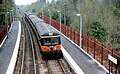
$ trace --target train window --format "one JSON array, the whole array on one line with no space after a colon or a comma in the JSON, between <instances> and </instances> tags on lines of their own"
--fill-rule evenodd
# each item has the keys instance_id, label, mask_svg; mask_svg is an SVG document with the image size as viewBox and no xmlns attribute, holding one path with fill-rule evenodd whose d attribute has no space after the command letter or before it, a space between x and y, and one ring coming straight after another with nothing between
<instances>
[{"instance_id":1,"label":"train window","mask_svg":"<svg viewBox=\"0 0 120 74\"><path fill-rule=\"evenodd\" d=\"M51 41L50 38L44 38L42 42L43 42L43 45L51 45Z\"/></svg>"},{"instance_id":2,"label":"train window","mask_svg":"<svg viewBox=\"0 0 120 74\"><path fill-rule=\"evenodd\" d=\"M51 45L55 45L60 44L60 37L54 37L50 38L42 38L41 41L41 45L46 45L50 46Z\"/></svg>"},{"instance_id":3,"label":"train window","mask_svg":"<svg viewBox=\"0 0 120 74\"><path fill-rule=\"evenodd\" d=\"M60 41L59 37L54 37L56 38L51 38L51 41L52 45L55 45L60 43Z\"/></svg>"}]
</instances>

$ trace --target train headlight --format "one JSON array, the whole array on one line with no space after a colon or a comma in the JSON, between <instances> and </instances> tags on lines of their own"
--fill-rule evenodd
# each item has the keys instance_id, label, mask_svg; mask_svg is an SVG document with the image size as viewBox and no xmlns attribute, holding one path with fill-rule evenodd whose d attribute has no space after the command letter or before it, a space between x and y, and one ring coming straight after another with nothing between
<instances>
[{"instance_id":1,"label":"train headlight","mask_svg":"<svg viewBox=\"0 0 120 74\"><path fill-rule=\"evenodd\" d=\"M56 47L54 47L54 50L56 50Z\"/></svg>"},{"instance_id":2,"label":"train headlight","mask_svg":"<svg viewBox=\"0 0 120 74\"><path fill-rule=\"evenodd\" d=\"M54 33L49 33L49 36L52 36L53 34Z\"/></svg>"},{"instance_id":3,"label":"train headlight","mask_svg":"<svg viewBox=\"0 0 120 74\"><path fill-rule=\"evenodd\" d=\"M42 51L50 51L50 48L47 46L41 46Z\"/></svg>"},{"instance_id":4,"label":"train headlight","mask_svg":"<svg viewBox=\"0 0 120 74\"><path fill-rule=\"evenodd\" d=\"M61 50L61 44L59 45L57 45L53 48L56 48L56 50Z\"/></svg>"}]
</instances>

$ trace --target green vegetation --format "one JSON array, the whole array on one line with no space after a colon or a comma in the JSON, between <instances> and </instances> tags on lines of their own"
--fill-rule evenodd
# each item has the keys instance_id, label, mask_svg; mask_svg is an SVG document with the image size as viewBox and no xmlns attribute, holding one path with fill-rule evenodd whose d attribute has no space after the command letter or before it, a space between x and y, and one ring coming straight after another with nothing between
<instances>
[{"instance_id":1,"label":"green vegetation","mask_svg":"<svg viewBox=\"0 0 120 74\"><path fill-rule=\"evenodd\" d=\"M120 17L120 8L115 7L111 10L113 10L113 14L116 16Z\"/></svg>"},{"instance_id":2,"label":"green vegetation","mask_svg":"<svg viewBox=\"0 0 120 74\"><path fill-rule=\"evenodd\" d=\"M5 18L5 16L7 12L11 12L11 10L15 8L13 0L1 0L0 3L0 28L4 25L5 21L6 16ZM9 17L8 16L8 18L9 18Z\"/></svg>"},{"instance_id":3,"label":"green vegetation","mask_svg":"<svg viewBox=\"0 0 120 74\"><path fill-rule=\"evenodd\" d=\"M44 12L45 15L49 16L48 8L49 9L50 9L52 14L52 18L58 20L59 20L59 17L57 12L58 10L61 11L62 15L62 23L64 23L64 16L66 16L66 20L67 25L75 29L79 30L79 18L75 15L78 13L82 14L83 18L83 31L84 33L89 35L99 41L103 43L108 46L117 50L120 50L120 0L57 0L57 2L54 1L56 0L52 0L52 3L45 3L39 2L39 1L35 3L28 7L26 11L31 11L32 13L32 9L36 9L34 13L38 14L37 13L41 12L41 8L43 8ZM41 1L43 0L39 0Z\"/></svg>"},{"instance_id":4,"label":"green vegetation","mask_svg":"<svg viewBox=\"0 0 120 74\"><path fill-rule=\"evenodd\" d=\"M89 33L90 33L90 36L96 39L101 42L105 42L106 40L107 31L106 30L97 20L97 22L93 21L95 22L92 22L90 26L91 30Z\"/></svg>"}]
</instances>

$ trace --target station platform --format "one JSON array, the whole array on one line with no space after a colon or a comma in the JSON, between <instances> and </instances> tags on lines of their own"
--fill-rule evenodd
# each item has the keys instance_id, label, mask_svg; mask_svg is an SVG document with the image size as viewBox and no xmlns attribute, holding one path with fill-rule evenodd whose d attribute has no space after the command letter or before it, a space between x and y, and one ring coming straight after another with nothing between
<instances>
[{"instance_id":1,"label":"station platform","mask_svg":"<svg viewBox=\"0 0 120 74\"><path fill-rule=\"evenodd\" d=\"M67 38L66 36L62 35L62 44L64 48L69 54L77 64L82 70L85 74L107 74L107 71L105 70L98 64L86 54L82 51L83 49L78 47L74 44L68 39Z\"/></svg>"},{"instance_id":2,"label":"station platform","mask_svg":"<svg viewBox=\"0 0 120 74\"><path fill-rule=\"evenodd\" d=\"M65 49L66 53L63 51L63 55L64 53L66 56L67 52L70 56L65 57L68 59L71 59L72 58L79 67L78 71L79 70L81 69L81 73L79 73L76 69L77 74L107 74L108 72L103 66L89 56L88 55L90 54L85 53L85 51L81 48L78 46L72 41L67 37L60 32L59 32L61 35L63 49L64 51ZM39 33L39 29L42 28L38 25L40 24L35 24L36 28L37 27ZM48 31L49 29L50 31L51 27L48 23L47 28ZM72 62L72 60L69 60L69 62ZM75 65L73 64L71 65L74 66L75 69ZM53 28L55 29L56 28L52 27Z\"/></svg>"},{"instance_id":3,"label":"station platform","mask_svg":"<svg viewBox=\"0 0 120 74\"><path fill-rule=\"evenodd\" d=\"M12 59L12 57L15 61L16 59L17 58L13 58L13 54L16 49L17 51L19 46L20 40L17 39L20 37L17 37L21 35L18 35L19 33L20 26L19 21L14 21L12 24L11 30L8 35L8 36L3 43L3 45L1 45L0 52L0 74L6 74L6 73L8 70L10 68L12 72L12 67L10 67L10 63L11 62L13 62L12 66L13 65L14 67L14 63ZM10 71L9 74L11 74ZM17 44L17 49L16 47Z\"/></svg>"}]
</instances>

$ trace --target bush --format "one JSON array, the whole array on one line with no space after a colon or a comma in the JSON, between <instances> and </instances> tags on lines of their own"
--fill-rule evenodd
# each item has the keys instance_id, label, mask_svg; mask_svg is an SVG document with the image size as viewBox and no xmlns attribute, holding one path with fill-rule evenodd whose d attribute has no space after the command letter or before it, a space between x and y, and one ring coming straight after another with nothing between
<instances>
[{"instance_id":1,"label":"bush","mask_svg":"<svg viewBox=\"0 0 120 74\"><path fill-rule=\"evenodd\" d=\"M113 10L113 14L116 16L120 17L120 10L118 8L114 7Z\"/></svg>"},{"instance_id":2,"label":"bush","mask_svg":"<svg viewBox=\"0 0 120 74\"><path fill-rule=\"evenodd\" d=\"M93 22L92 22L90 27L91 31L90 32L90 36L91 36L101 42L105 42L106 40L106 36L107 32L105 28L97 21L98 22L95 21Z\"/></svg>"}]
</instances>

